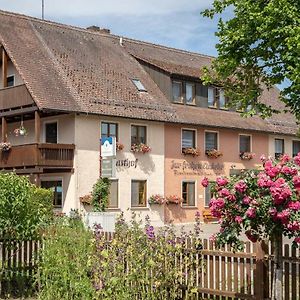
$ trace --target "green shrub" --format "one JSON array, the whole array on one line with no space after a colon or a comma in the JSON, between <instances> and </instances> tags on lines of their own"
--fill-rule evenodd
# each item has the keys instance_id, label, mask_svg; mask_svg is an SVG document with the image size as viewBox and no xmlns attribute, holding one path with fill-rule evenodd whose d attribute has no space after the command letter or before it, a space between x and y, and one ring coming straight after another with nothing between
<instances>
[{"instance_id":1,"label":"green shrub","mask_svg":"<svg viewBox=\"0 0 300 300\"><path fill-rule=\"evenodd\" d=\"M59 222L51 226L46 232L40 264L40 273L41 291L38 298L43 300L64 299L71 299L90 300L94 299L94 290L90 276L91 272L91 263L90 259L92 251L92 237L91 233L85 229L81 221L76 218L71 220L63 217Z\"/></svg>"},{"instance_id":2,"label":"green shrub","mask_svg":"<svg viewBox=\"0 0 300 300\"><path fill-rule=\"evenodd\" d=\"M100 212L101 212L105 211L108 205L109 195L110 186L110 182L108 178L100 178L93 187L92 196L92 205L94 206L94 210Z\"/></svg>"},{"instance_id":3,"label":"green shrub","mask_svg":"<svg viewBox=\"0 0 300 300\"><path fill-rule=\"evenodd\" d=\"M0 239L13 239L18 240L33 239L38 237L42 228L48 223L52 213L52 192L37 187L29 182L28 178L23 176L18 176L13 173L0 173Z\"/></svg>"}]
</instances>

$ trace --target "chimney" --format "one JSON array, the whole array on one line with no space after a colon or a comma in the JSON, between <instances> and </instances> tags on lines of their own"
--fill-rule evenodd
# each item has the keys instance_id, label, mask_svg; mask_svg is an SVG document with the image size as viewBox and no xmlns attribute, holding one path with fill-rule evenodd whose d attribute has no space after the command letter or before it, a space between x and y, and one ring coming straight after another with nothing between
<instances>
[{"instance_id":1,"label":"chimney","mask_svg":"<svg viewBox=\"0 0 300 300\"><path fill-rule=\"evenodd\" d=\"M92 25L94 26L90 26L86 28L88 30L94 32L102 33L106 34L110 34L110 29L105 28L101 28L98 26Z\"/></svg>"}]
</instances>

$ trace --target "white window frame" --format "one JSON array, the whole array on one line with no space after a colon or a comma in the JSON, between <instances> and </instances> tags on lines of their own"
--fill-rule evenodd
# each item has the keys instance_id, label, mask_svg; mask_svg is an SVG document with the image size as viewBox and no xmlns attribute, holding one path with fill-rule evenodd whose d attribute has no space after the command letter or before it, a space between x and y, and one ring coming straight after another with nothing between
<instances>
[{"instance_id":1,"label":"white window frame","mask_svg":"<svg viewBox=\"0 0 300 300\"><path fill-rule=\"evenodd\" d=\"M204 130L204 154L206 150L206 132L211 133L217 133L217 149L215 150L219 150L220 149L220 145L219 136L220 135L219 131L208 130Z\"/></svg>"},{"instance_id":2,"label":"white window frame","mask_svg":"<svg viewBox=\"0 0 300 300\"><path fill-rule=\"evenodd\" d=\"M63 177L55 176L47 176L45 177L41 176L40 178L40 182L47 181L61 181L62 183L62 207L57 207L53 206L54 209L57 210L62 210L64 208L65 200L64 195L65 197L64 192L64 181Z\"/></svg>"},{"instance_id":3,"label":"white window frame","mask_svg":"<svg viewBox=\"0 0 300 300\"><path fill-rule=\"evenodd\" d=\"M183 189L183 183L185 182L190 183L194 183L195 185L195 203L194 205L184 204L182 200L181 207L184 208L194 208L198 207L198 196L197 179L182 179L181 182L181 192L180 196L182 199Z\"/></svg>"},{"instance_id":4,"label":"white window frame","mask_svg":"<svg viewBox=\"0 0 300 300\"><path fill-rule=\"evenodd\" d=\"M195 133L195 149L197 149L198 145L197 140L197 136L198 132L197 134L197 129L193 128L181 128L181 152L183 148L182 140L183 136L183 130L185 130L194 131Z\"/></svg>"},{"instance_id":5,"label":"white window frame","mask_svg":"<svg viewBox=\"0 0 300 300\"><path fill-rule=\"evenodd\" d=\"M44 120L43 123L43 130L42 139L45 144L46 142L46 124L53 123L57 123L57 144L61 143L60 142L59 137L59 120L57 119L50 120L50 119L48 120Z\"/></svg>"},{"instance_id":6,"label":"white window frame","mask_svg":"<svg viewBox=\"0 0 300 300\"><path fill-rule=\"evenodd\" d=\"M241 144L240 146L240 136L250 136L250 152L254 151L252 149L253 138L252 134L250 134L240 133L238 136L238 151L239 155L241 153L240 148Z\"/></svg>"}]
</instances>

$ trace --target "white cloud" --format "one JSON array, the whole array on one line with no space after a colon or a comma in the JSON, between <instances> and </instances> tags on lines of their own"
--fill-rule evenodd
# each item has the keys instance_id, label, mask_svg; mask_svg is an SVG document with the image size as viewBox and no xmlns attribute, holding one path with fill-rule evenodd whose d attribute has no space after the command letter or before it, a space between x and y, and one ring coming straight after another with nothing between
<instances>
[{"instance_id":1,"label":"white cloud","mask_svg":"<svg viewBox=\"0 0 300 300\"><path fill-rule=\"evenodd\" d=\"M212 2L212 0L150 0L72 0L44 0L45 4L45 10L46 16L75 16L84 17L82 16L113 14L117 15L117 14L137 16L156 14L163 15L177 12L192 11L200 11L209 6ZM23 13L36 16L39 16L41 12L41 6L42 0L0 0L0 9L5 10Z\"/></svg>"}]
</instances>

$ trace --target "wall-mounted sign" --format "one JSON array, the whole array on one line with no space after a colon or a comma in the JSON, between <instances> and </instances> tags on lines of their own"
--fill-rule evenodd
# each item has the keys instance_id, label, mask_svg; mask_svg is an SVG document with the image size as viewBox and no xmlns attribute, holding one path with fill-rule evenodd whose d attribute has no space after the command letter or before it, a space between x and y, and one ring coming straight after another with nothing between
<instances>
[{"instance_id":1,"label":"wall-mounted sign","mask_svg":"<svg viewBox=\"0 0 300 300\"><path fill-rule=\"evenodd\" d=\"M111 178L115 178L116 176L116 159L112 158L105 158L107 159L102 159L101 164L101 176L104 177Z\"/></svg>"},{"instance_id":2,"label":"wall-mounted sign","mask_svg":"<svg viewBox=\"0 0 300 300\"><path fill-rule=\"evenodd\" d=\"M100 139L101 143L101 155L103 158L108 157L112 157L116 156L116 138L114 137L107 137L109 138L104 138Z\"/></svg>"},{"instance_id":3,"label":"wall-mounted sign","mask_svg":"<svg viewBox=\"0 0 300 300\"><path fill-rule=\"evenodd\" d=\"M222 163L210 163L194 162L182 161L178 162L172 159L171 164L171 170L173 171L174 175L213 175L209 173L219 174L223 174L224 172L224 164Z\"/></svg>"},{"instance_id":4,"label":"wall-mounted sign","mask_svg":"<svg viewBox=\"0 0 300 300\"><path fill-rule=\"evenodd\" d=\"M137 168L138 160L139 159L132 160L127 159L123 160L120 160L116 161L116 166L118 169L123 168Z\"/></svg>"}]
</instances>

